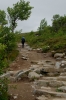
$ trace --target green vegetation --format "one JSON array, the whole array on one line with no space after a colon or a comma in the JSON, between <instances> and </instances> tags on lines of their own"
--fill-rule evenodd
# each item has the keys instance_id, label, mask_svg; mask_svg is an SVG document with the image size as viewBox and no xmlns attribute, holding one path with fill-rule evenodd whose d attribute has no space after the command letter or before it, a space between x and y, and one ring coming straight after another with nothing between
<instances>
[{"instance_id":1,"label":"green vegetation","mask_svg":"<svg viewBox=\"0 0 66 100\"><path fill-rule=\"evenodd\" d=\"M43 50L43 52L48 52L52 50L54 50L58 52L66 52L66 16L65 15L63 16L58 15L54 15L52 21L52 26L48 26L46 20L45 19L41 20L40 25L37 32L35 32L31 31L30 33L26 34L25 35L27 43L34 48L42 48Z\"/></svg>"},{"instance_id":2,"label":"green vegetation","mask_svg":"<svg viewBox=\"0 0 66 100\"><path fill-rule=\"evenodd\" d=\"M0 100L8 100L8 96L9 98L8 93L8 83L7 85L8 81L5 77L4 79L0 79Z\"/></svg>"},{"instance_id":3,"label":"green vegetation","mask_svg":"<svg viewBox=\"0 0 66 100\"><path fill-rule=\"evenodd\" d=\"M17 24L17 20L22 20L20 21L25 20L26 20L30 17L31 11L32 8L34 8L29 5L30 2L27 1L27 2L23 0L21 0L15 4L13 4L13 8L8 7L7 9L9 16L10 27L13 33L15 28L16 28Z\"/></svg>"},{"instance_id":4,"label":"green vegetation","mask_svg":"<svg viewBox=\"0 0 66 100\"><path fill-rule=\"evenodd\" d=\"M15 32L15 35L14 33L14 29L15 29L17 25L17 21L19 20L24 21L22 20L26 20L30 17L31 11L32 8L34 8L30 6L28 1L26 2L23 0L21 0L15 4L13 4L13 8L8 7L7 9L8 15L8 19L7 21L6 18L6 14L4 10L0 10L0 75L4 72L5 72L8 67L9 67L9 63L14 60L17 56L19 52L18 51L16 48L17 48L17 43L20 42L21 42L21 38L23 35L26 39L26 42L33 48L42 48L43 52L51 52L49 51L54 50L58 52L65 52L66 54L66 15L62 16L61 16L57 14L53 16L52 21L52 26L48 25L47 24L47 20L46 22L45 18L41 20L40 25L37 30L37 32L32 32L34 31L28 32L30 33L21 34L21 31ZM6 79L0 79L0 100L8 100L8 85ZM8 22L9 20L9 27L5 26L8 25ZM35 79L34 77L33 80Z\"/></svg>"}]
</instances>

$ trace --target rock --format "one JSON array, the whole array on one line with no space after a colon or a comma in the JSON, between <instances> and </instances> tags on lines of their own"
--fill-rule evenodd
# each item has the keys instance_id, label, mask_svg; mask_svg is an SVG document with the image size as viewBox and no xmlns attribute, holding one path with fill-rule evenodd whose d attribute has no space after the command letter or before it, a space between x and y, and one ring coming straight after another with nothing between
<instances>
[{"instance_id":1,"label":"rock","mask_svg":"<svg viewBox=\"0 0 66 100\"><path fill-rule=\"evenodd\" d=\"M65 53L55 53L54 56L54 58L59 58L57 57L63 58L65 55Z\"/></svg>"},{"instance_id":2,"label":"rock","mask_svg":"<svg viewBox=\"0 0 66 100\"><path fill-rule=\"evenodd\" d=\"M58 61L61 61L63 59L59 57L55 59Z\"/></svg>"},{"instance_id":3,"label":"rock","mask_svg":"<svg viewBox=\"0 0 66 100\"><path fill-rule=\"evenodd\" d=\"M40 87L41 86L48 87L46 86L54 87L63 86L64 84L64 82L56 80L38 80L38 82L37 80L35 84Z\"/></svg>"},{"instance_id":4,"label":"rock","mask_svg":"<svg viewBox=\"0 0 66 100\"><path fill-rule=\"evenodd\" d=\"M54 57L54 54L57 52L55 51L51 51L51 56Z\"/></svg>"},{"instance_id":5,"label":"rock","mask_svg":"<svg viewBox=\"0 0 66 100\"><path fill-rule=\"evenodd\" d=\"M61 86L63 87L59 87L58 90L66 93L66 86Z\"/></svg>"},{"instance_id":6,"label":"rock","mask_svg":"<svg viewBox=\"0 0 66 100\"><path fill-rule=\"evenodd\" d=\"M39 66L40 65L34 64L36 65L31 65L30 69L33 70L37 69Z\"/></svg>"},{"instance_id":7,"label":"rock","mask_svg":"<svg viewBox=\"0 0 66 100\"><path fill-rule=\"evenodd\" d=\"M47 74L47 75L51 77L52 76L56 76L60 75L60 72L51 72Z\"/></svg>"},{"instance_id":8,"label":"rock","mask_svg":"<svg viewBox=\"0 0 66 100\"><path fill-rule=\"evenodd\" d=\"M32 64L38 64L38 62L36 61L31 61Z\"/></svg>"},{"instance_id":9,"label":"rock","mask_svg":"<svg viewBox=\"0 0 66 100\"><path fill-rule=\"evenodd\" d=\"M44 72L57 72L58 70L54 67L50 66L52 67L48 66L50 67L45 67L41 70Z\"/></svg>"},{"instance_id":10,"label":"rock","mask_svg":"<svg viewBox=\"0 0 66 100\"><path fill-rule=\"evenodd\" d=\"M21 78L24 74L26 74L32 70L30 69L23 71L18 74L17 74L15 78L16 78L16 81Z\"/></svg>"},{"instance_id":11,"label":"rock","mask_svg":"<svg viewBox=\"0 0 66 100\"><path fill-rule=\"evenodd\" d=\"M49 86L51 87L55 87L62 86L64 85L62 81L52 80L49 82Z\"/></svg>"},{"instance_id":12,"label":"rock","mask_svg":"<svg viewBox=\"0 0 66 100\"><path fill-rule=\"evenodd\" d=\"M61 65L62 64L66 65L66 60L62 60L64 61L61 61Z\"/></svg>"},{"instance_id":13,"label":"rock","mask_svg":"<svg viewBox=\"0 0 66 100\"><path fill-rule=\"evenodd\" d=\"M9 72L5 73L0 76L0 80L2 78L9 78L11 73Z\"/></svg>"},{"instance_id":14,"label":"rock","mask_svg":"<svg viewBox=\"0 0 66 100\"><path fill-rule=\"evenodd\" d=\"M40 78L40 75L33 71L34 72L30 72L28 75L28 78L32 80L32 79L36 79Z\"/></svg>"},{"instance_id":15,"label":"rock","mask_svg":"<svg viewBox=\"0 0 66 100\"><path fill-rule=\"evenodd\" d=\"M47 81L53 80L57 80L59 78L57 77L44 77L41 79L45 80L49 80Z\"/></svg>"},{"instance_id":16,"label":"rock","mask_svg":"<svg viewBox=\"0 0 66 100\"><path fill-rule=\"evenodd\" d=\"M42 48L37 48L37 53L42 53Z\"/></svg>"},{"instance_id":17,"label":"rock","mask_svg":"<svg viewBox=\"0 0 66 100\"><path fill-rule=\"evenodd\" d=\"M44 96L49 95L56 97L61 97L66 98L66 93L60 92L56 92L49 90L37 89L35 89L34 92L35 95L40 95L38 96L42 95L46 95Z\"/></svg>"},{"instance_id":18,"label":"rock","mask_svg":"<svg viewBox=\"0 0 66 100\"><path fill-rule=\"evenodd\" d=\"M35 98L37 99L35 100L48 100L48 98L43 95Z\"/></svg>"},{"instance_id":19,"label":"rock","mask_svg":"<svg viewBox=\"0 0 66 100\"><path fill-rule=\"evenodd\" d=\"M55 99L51 99L54 100L66 100L66 98L53 98Z\"/></svg>"},{"instance_id":20,"label":"rock","mask_svg":"<svg viewBox=\"0 0 66 100\"><path fill-rule=\"evenodd\" d=\"M36 85L40 87L42 86L47 87L49 82L48 80L39 80L35 82L35 86Z\"/></svg>"},{"instance_id":21,"label":"rock","mask_svg":"<svg viewBox=\"0 0 66 100\"><path fill-rule=\"evenodd\" d=\"M57 79L59 80L66 81L66 76L59 76Z\"/></svg>"},{"instance_id":22,"label":"rock","mask_svg":"<svg viewBox=\"0 0 66 100\"><path fill-rule=\"evenodd\" d=\"M60 73L60 76L66 76L66 72L62 73Z\"/></svg>"},{"instance_id":23,"label":"rock","mask_svg":"<svg viewBox=\"0 0 66 100\"><path fill-rule=\"evenodd\" d=\"M66 56L64 56L65 61L66 60Z\"/></svg>"},{"instance_id":24,"label":"rock","mask_svg":"<svg viewBox=\"0 0 66 100\"><path fill-rule=\"evenodd\" d=\"M22 57L23 60L28 60L28 58L26 57Z\"/></svg>"},{"instance_id":25,"label":"rock","mask_svg":"<svg viewBox=\"0 0 66 100\"><path fill-rule=\"evenodd\" d=\"M16 78L11 76L8 78L10 82L15 82L16 80Z\"/></svg>"},{"instance_id":26,"label":"rock","mask_svg":"<svg viewBox=\"0 0 66 100\"><path fill-rule=\"evenodd\" d=\"M61 62L56 62L55 65L56 69L59 69L60 67Z\"/></svg>"},{"instance_id":27,"label":"rock","mask_svg":"<svg viewBox=\"0 0 66 100\"><path fill-rule=\"evenodd\" d=\"M17 99L17 96L13 96L14 100Z\"/></svg>"},{"instance_id":28,"label":"rock","mask_svg":"<svg viewBox=\"0 0 66 100\"><path fill-rule=\"evenodd\" d=\"M23 72L23 70L18 70L14 75L15 78L19 73Z\"/></svg>"}]
</instances>

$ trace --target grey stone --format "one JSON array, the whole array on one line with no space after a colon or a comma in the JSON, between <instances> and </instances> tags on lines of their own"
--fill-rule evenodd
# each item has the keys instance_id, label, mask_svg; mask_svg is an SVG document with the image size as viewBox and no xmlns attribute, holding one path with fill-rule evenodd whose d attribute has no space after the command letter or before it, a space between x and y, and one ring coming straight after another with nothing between
<instances>
[{"instance_id":1,"label":"grey stone","mask_svg":"<svg viewBox=\"0 0 66 100\"><path fill-rule=\"evenodd\" d=\"M57 57L63 58L65 55L65 53L55 53L54 56L54 58L59 58Z\"/></svg>"},{"instance_id":2,"label":"grey stone","mask_svg":"<svg viewBox=\"0 0 66 100\"><path fill-rule=\"evenodd\" d=\"M58 90L66 93L66 86L61 86L63 87L59 87Z\"/></svg>"},{"instance_id":3,"label":"grey stone","mask_svg":"<svg viewBox=\"0 0 66 100\"><path fill-rule=\"evenodd\" d=\"M66 93L60 92L56 92L49 90L36 89L34 91L35 96L36 95L50 95L56 97L61 97L66 98Z\"/></svg>"},{"instance_id":4,"label":"grey stone","mask_svg":"<svg viewBox=\"0 0 66 100\"><path fill-rule=\"evenodd\" d=\"M28 78L33 79L34 78L38 79L36 78L40 78L40 75L33 71L34 72L30 72L28 75Z\"/></svg>"},{"instance_id":5,"label":"grey stone","mask_svg":"<svg viewBox=\"0 0 66 100\"><path fill-rule=\"evenodd\" d=\"M43 95L35 98L37 99L35 100L48 100L48 98Z\"/></svg>"},{"instance_id":6,"label":"grey stone","mask_svg":"<svg viewBox=\"0 0 66 100\"><path fill-rule=\"evenodd\" d=\"M10 76L10 72L8 72L3 74L0 76L0 78L9 78Z\"/></svg>"}]
</instances>

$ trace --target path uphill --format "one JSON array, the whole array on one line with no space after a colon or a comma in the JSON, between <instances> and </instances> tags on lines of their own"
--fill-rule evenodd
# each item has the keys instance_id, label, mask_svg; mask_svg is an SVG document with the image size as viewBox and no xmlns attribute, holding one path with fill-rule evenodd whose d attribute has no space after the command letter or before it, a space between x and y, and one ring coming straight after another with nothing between
<instances>
[{"instance_id":1,"label":"path uphill","mask_svg":"<svg viewBox=\"0 0 66 100\"><path fill-rule=\"evenodd\" d=\"M54 53L54 52L54 51L51 53L42 53L42 52L41 48L35 49L31 49L26 43L24 48L22 48L21 44L18 44L19 56L11 63L9 68L7 72L0 76L0 78L6 77L8 78L10 82L9 86L9 90L8 91L10 95L10 100L66 100L66 55L65 53ZM53 53L55 54L54 55L53 57Z\"/></svg>"}]
</instances>

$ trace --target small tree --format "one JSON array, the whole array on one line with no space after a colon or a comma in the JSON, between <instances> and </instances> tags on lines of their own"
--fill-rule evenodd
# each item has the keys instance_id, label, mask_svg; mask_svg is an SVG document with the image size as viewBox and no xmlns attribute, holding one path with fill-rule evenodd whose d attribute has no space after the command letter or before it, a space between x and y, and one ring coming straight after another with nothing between
<instances>
[{"instance_id":1,"label":"small tree","mask_svg":"<svg viewBox=\"0 0 66 100\"><path fill-rule=\"evenodd\" d=\"M42 33L47 26L47 21L45 19L45 18L41 20L40 25L38 28L39 33Z\"/></svg>"},{"instance_id":2,"label":"small tree","mask_svg":"<svg viewBox=\"0 0 66 100\"><path fill-rule=\"evenodd\" d=\"M58 32L60 29L64 31L66 31L66 15L62 16L61 16L57 14L53 16L52 23L52 27L54 32Z\"/></svg>"},{"instance_id":3,"label":"small tree","mask_svg":"<svg viewBox=\"0 0 66 100\"><path fill-rule=\"evenodd\" d=\"M10 26L13 33L15 28L16 28L17 24L17 20L22 20L20 21L25 20L26 20L30 17L31 11L32 8L34 8L29 5L30 2L27 1L27 2L23 0L21 0L15 4L13 4L13 8L8 7L7 9L8 15L9 13L9 17L10 21L9 19L10 22Z\"/></svg>"}]
</instances>

